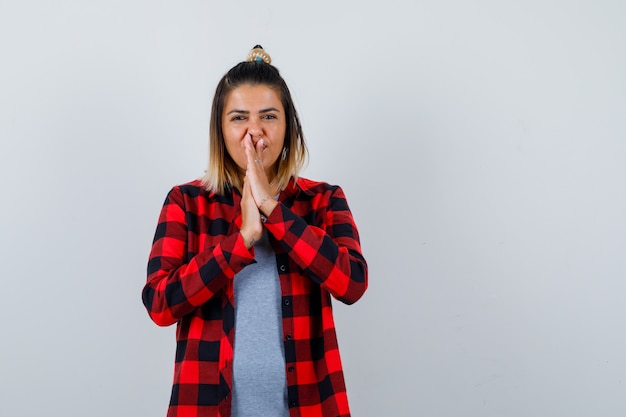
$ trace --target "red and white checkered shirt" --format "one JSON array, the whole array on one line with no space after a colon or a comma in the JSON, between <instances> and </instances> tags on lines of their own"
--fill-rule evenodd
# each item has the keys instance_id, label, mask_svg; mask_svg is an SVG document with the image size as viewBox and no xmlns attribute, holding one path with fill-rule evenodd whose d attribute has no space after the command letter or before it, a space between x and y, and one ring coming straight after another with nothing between
<instances>
[{"instance_id":1,"label":"red and white checkered shirt","mask_svg":"<svg viewBox=\"0 0 626 417\"><path fill-rule=\"evenodd\" d=\"M231 411L232 367L234 335L234 275L254 261L254 248L247 249L239 232L241 224L240 193L232 188L223 196L208 192L199 180L172 188L168 195L161 212L148 264L148 278L142 294L144 304L152 320L159 325L166 326L177 323L177 343L173 387L167 417L230 417ZM361 251L358 232L343 192L340 187L301 178L291 182L278 198L279 203L264 223L275 251L282 296L282 322L289 411L291 417L345 417L350 415L331 306L331 295L348 305L357 301L367 289L367 265Z\"/></svg>"}]
</instances>

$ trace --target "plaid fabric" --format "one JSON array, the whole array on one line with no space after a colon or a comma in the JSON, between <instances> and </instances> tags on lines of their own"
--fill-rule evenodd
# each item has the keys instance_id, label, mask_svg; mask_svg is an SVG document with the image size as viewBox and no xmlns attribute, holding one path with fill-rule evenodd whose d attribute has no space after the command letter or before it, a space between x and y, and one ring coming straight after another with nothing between
<instances>
[{"instance_id":1,"label":"plaid fabric","mask_svg":"<svg viewBox=\"0 0 626 417\"><path fill-rule=\"evenodd\" d=\"M254 262L254 248L247 249L238 231L241 225L240 194L234 189L224 197L206 192L199 180L172 188L161 211L148 264L148 279L141 295L152 321L164 327L177 322L177 343L173 386L167 417L231 416L232 367L234 335L234 305L233 278L237 272ZM330 295L347 304L357 301L367 288L367 265L361 253L358 232L341 188L300 178L297 182L291 181L279 197L279 204L264 223L275 251L282 295L282 320L290 417L350 416L332 312Z\"/></svg>"}]
</instances>

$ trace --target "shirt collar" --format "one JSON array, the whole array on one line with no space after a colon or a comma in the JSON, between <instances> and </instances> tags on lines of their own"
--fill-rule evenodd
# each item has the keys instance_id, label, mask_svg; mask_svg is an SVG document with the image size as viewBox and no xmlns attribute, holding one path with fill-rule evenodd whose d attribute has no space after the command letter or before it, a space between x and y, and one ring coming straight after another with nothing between
<instances>
[{"instance_id":1,"label":"shirt collar","mask_svg":"<svg viewBox=\"0 0 626 417\"><path fill-rule=\"evenodd\" d=\"M299 177L296 182L292 177L289 181L283 192L289 196L294 196L302 192L310 196L314 196L316 194L312 189L314 182L304 178ZM239 191L228 182L225 183L227 193L236 194L240 196ZM211 191L210 193L211 197L217 195Z\"/></svg>"}]
</instances>

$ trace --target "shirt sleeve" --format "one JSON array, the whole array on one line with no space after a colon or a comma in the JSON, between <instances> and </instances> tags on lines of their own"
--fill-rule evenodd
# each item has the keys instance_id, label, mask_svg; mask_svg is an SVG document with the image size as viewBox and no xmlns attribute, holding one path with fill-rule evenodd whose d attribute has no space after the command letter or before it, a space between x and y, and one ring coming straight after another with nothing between
<instances>
[{"instance_id":1,"label":"shirt sleeve","mask_svg":"<svg viewBox=\"0 0 626 417\"><path fill-rule=\"evenodd\" d=\"M184 200L181 190L177 187L170 191L161 211L148 263L147 282L142 291L143 302L152 320L161 327L173 324L205 303L223 288L236 273L254 261L254 254L246 248L240 233L235 233L224 238L219 244L205 249L190 259L187 259L187 242L188 230Z\"/></svg>"},{"instance_id":2,"label":"shirt sleeve","mask_svg":"<svg viewBox=\"0 0 626 417\"><path fill-rule=\"evenodd\" d=\"M265 223L266 228L283 246L289 255L309 278L313 280L339 300L347 304L355 303L364 293L368 284L368 275L367 264L362 254L357 228L341 187L335 187L327 198L323 199L325 207L317 208L319 213L324 213L321 227L310 225L285 205L281 203L273 210Z\"/></svg>"}]
</instances>

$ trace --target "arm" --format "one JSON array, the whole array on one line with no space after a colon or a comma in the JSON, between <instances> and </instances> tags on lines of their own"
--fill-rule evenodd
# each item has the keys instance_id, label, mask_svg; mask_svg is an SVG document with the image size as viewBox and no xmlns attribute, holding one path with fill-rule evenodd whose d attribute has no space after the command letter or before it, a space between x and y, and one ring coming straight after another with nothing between
<instances>
[{"instance_id":1,"label":"arm","mask_svg":"<svg viewBox=\"0 0 626 417\"><path fill-rule=\"evenodd\" d=\"M276 201L269 196L274 195L268 181L264 160L265 144L263 139L258 140L256 144L252 144L252 136L245 138L243 142L247 158L246 179L250 187L249 191L258 209L266 218L265 227L283 246L288 254L306 275L339 300L347 304L355 303L363 294L367 287L367 265L362 255L357 229L343 192L338 186L328 189L318 196L324 206L314 208L323 218L323 228L310 225L303 219L283 204Z\"/></svg>"},{"instance_id":2,"label":"arm","mask_svg":"<svg viewBox=\"0 0 626 417\"><path fill-rule=\"evenodd\" d=\"M143 302L152 320L157 324L163 326L171 325L206 302L222 289L234 276L236 272L253 262L253 255L246 247L241 234L237 232L225 237L219 244L208 248L187 260L187 249L188 229L182 191L175 187L168 195L161 212L148 264L148 277L142 293Z\"/></svg>"},{"instance_id":3,"label":"arm","mask_svg":"<svg viewBox=\"0 0 626 417\"><path fill-rule=\"evenodd\" d=\"M347 304L355 303L364 293L367 288L368 278L367 264L361 252L358 232L344 194L340 187L336 187L328 198L324 221L326 230L308 224L300 217L283 204L274 202L268 205L265 227L283 246L289 255L303 271L309 277L339 300Z\"/></svg>"}]
</instances>

